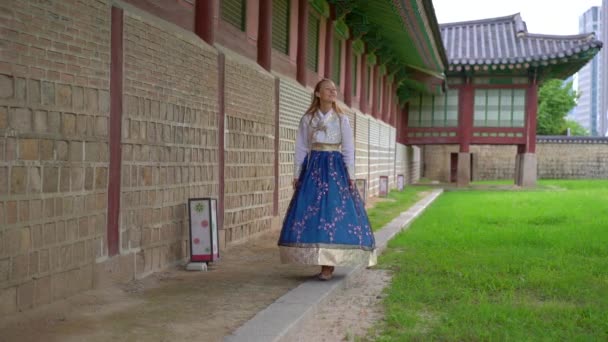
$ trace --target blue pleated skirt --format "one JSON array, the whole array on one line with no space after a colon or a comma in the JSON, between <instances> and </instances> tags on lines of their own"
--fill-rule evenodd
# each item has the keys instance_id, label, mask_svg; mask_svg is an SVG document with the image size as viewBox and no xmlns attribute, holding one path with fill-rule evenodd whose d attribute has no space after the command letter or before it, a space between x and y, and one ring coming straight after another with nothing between
<instances>
[{"instance_id":1,"label":"blue pleated skirt","mask_svg":"<svg viewBox=\"0 0 608 342\"><path fill-rule=\"evenodd\" d=\"M347 170L340 151L312 151L305 159L299 179L299 185L293 195L284 220L278 244L280 249L281 261L285 263L296 263L312 265L351 266L362 264L369 266L376 264L375 241L363 203L356 188L349 186Z\"/></svg>"}]
</instances>

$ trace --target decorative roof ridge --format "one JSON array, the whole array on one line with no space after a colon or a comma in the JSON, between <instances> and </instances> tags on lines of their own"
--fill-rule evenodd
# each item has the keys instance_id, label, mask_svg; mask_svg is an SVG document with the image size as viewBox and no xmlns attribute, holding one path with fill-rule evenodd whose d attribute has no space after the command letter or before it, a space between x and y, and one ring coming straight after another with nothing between
<instances>
[{"instance_id":1,"label":"decorative roof ridge","mask_svg":"<svg viewBox=\"0 0 608 342\"><path fill-rule=\"evenodd\" d=\"M592 136L543 136L539 135L536 139L538 143L568 143L589 144L608 144L608 137Z\"/></svg>"},{"instance_id":2,"label":"decorative roof ridge","mask_svg":"<svg viewBox=\"0 0 608 342\"><path fill-rule=\"evenodd\" d=\"M527 33L521 38L537 38L546 39L569 40L585 40L589 42L596 41L596 36L595 32L590 32L588 33L584 33L572 35L557 35L547 34L531 33Z\"/></svg>"},{"instance_id":3,"label":"decorative roof ridge","mask_svg":"<svg viewBox=\"0 0 608 342\"><path fill-rule=\"evenodd\" d=\"M439 24L440 28L455 26L468 26L482 24L492 24L504 22L514 22L520 25L524 24L523 25L523 30L527 31L525 22L522 20L520 12L505 16L490 18L478 19L463 21L444 23ZM517 27L519 32L520 27Z\"/></svg>"}]
</instances>

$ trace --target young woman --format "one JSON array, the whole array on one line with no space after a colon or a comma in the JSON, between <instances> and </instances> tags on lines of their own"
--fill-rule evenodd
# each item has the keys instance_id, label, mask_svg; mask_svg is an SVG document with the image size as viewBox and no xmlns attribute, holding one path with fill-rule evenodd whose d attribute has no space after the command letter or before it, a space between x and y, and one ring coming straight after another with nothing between
<instances>
[{"instance_id":1,"label":"young woman","mask_svg":"<svg viewBox=\"0 0 608 342\"><path fill-rule=\"evenodd\" d=\"M348 118L337 105L337 88L331 80L323 79L315 86L312 103L301 119L296 138L293 185L295 190L284 220L279 242L282 263L296 263L323 266L317 277L321 280L328 280L332 278L334 266L356 265L361 264L372 266L376 264L375 241L363 203L354 185L354 150L353 133Z\"/></svg>"}]
</instances>

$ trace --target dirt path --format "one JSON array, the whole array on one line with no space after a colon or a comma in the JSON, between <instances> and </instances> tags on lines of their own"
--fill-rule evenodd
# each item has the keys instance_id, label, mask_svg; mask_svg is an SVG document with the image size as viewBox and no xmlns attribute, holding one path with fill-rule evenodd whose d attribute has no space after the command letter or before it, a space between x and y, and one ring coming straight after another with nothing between
<instances>
[{"instance_id":1,"label":"dirt path","mask_svg":"<svg viewBox=\"0 0 608 342\"><path fill-rule=\"evenodd\" d=\"M318 272L317 267L280 265L276 243L278 232L267 233L246 244L232 248L223 253L222 260L208 272L189 272L176 268L152 275L144 279L113 287L83 293L38 309L0 319L0 342L53 341L69 342L74 341L100 342L141 341L222 341L223 337L241 325L281 296Z\"/></svg>"},{"instance_id":2,"label":"dirt path","mask_svg":"<svg viewBox=\"0 0 608 342\"><path fill-rule=\"evenodd\" d=\"M129 283L86 292L24 313L0 317L0 342L27 342L32 341L59 342L186 341L219 341L290 290L312 277L320 270L316 266L280 265L276 243L279 231L266 233L242 245L233 247L223 252L222 259L207 272L189 272L178 266ZM367 322L371 323L380 316L376 303L382 287L388 276L381 271L365 270L360 279L354 280L349 288L326 307L319 317L326 317L312 324L323 328L310 331L328 332L313 336L307 336L301 341L339 341L346 335L358 335L364 333ZM367 208L384 199L373 198L367 205ZM332 311L337 306L341 311Z\"/></svg>"},{"instance_id":3,"label":"dirt path","mask_svg":"<svg viewBox=\"0 0 608 342\"><path fill-rule=\"evenodd\" d=\"M385 316L381 302L384 296L383 289L390 283L391 273L385 270L365 269L350 280L347 288L332 296L327 302L323 304L314 317L303 324L296 335L294 342L327 342L350 341L360 341L360 338L366 336L368 329Z\"/></svg>"}]
</instances>

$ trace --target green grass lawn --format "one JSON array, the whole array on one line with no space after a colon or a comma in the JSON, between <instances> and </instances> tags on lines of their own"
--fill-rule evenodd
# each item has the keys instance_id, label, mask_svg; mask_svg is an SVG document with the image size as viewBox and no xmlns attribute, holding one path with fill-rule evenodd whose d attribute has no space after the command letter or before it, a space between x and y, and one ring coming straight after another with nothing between
<instances>
[{"instance_id":1,"label":"green grass lawn","mask_svg":"<svg viewBox=\"0 0 608 342\"><path fill-rule=\"evenodd\" d=\"M386 319L372 330L368 338L377 341L608 341L608 181L541 181L542 191L454 191L444 193L405 231L392 240L380 260L380 266L394 270L394 277L384 300Z\"/></svg>"},{"instance_id":2,"label":"green grass lawn","mask_svg":"<svg viewBox=\"0 0 608 342\"><path fill-rule=\"evenodd\" d=\"M430 187L422 186L407 186L402 192L395 191L391 191L388 195L386 199L375 204L374 207L367 210L372 230L376 231L380 229L391 221L401 213L405 211L419 200L422 196L421 194L431 189Z\"/></svg>"}]
</instances>

